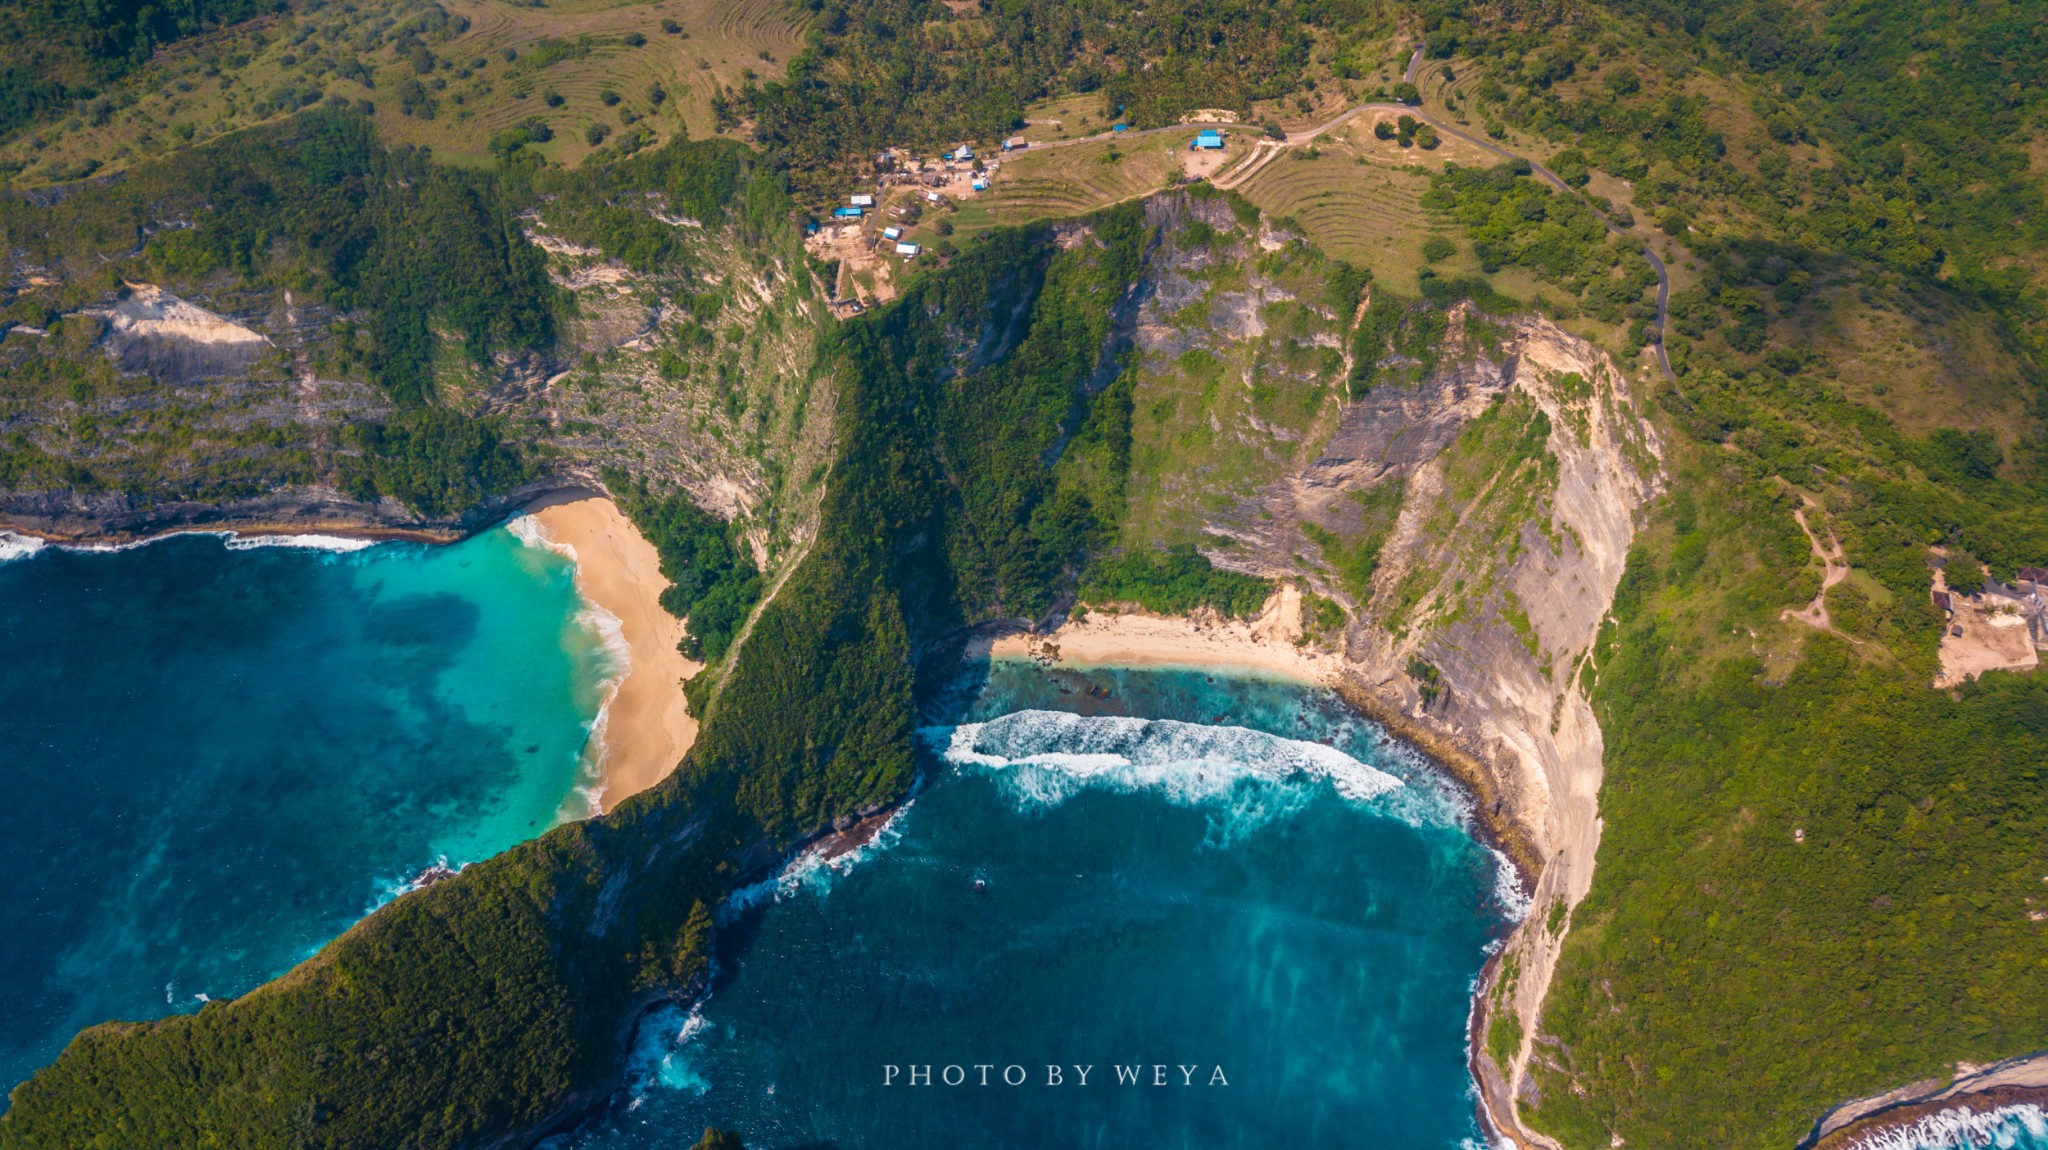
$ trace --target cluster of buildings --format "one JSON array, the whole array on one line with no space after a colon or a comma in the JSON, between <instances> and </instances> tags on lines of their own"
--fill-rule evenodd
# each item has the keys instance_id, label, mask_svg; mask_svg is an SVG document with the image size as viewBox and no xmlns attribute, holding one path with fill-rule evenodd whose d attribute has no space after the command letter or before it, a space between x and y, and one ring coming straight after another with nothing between
<instances>
[{"instance_id":1,"label":"cluster of buildings","mask_svg":"<svg viewBox=\"0 0 2048 1150\"><path fill-rule=\"evenodd\" d=\"M922 254L922 245L904 238L907 225L915 223L924 209L949 207L956 197L988 191L1002 160L978 158L971 144L964 144L934 158L920 158L891 148L875 156L876 182L880 192L849 195L846 203L831 210L833 229L825 234L827 239L852 240L866 228L866 220L878 211L878 202L886 201L889 187L913 187L920 192L887 210L900 222L881 229L881 242L892 245L895 254L908 258ZM1030 146L1021 136L1003 140L1000 150L1006 154Z\"/></svg>"}]
</instances>

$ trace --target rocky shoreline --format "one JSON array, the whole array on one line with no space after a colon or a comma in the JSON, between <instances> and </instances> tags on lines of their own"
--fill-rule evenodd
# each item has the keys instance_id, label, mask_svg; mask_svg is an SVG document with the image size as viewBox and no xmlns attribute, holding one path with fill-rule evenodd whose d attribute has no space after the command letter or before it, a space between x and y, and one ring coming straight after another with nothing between
<instances>
[{"instance_id":1,"label":"rocky shoreline","mask_svg":"<svg viewBox=\"0 0 2048 1150\"><path fill-rule=\"evenodd\" d=\"M1852 1150L1888 1135L1907 1131L1926 1119L1950 1111L1984 1114L2013 1106L2030 1105L2048 1108L2048 1051L2041 1051L2002 1060L1984 1067L1961 1065L1951 1080L1927 1079L1879 1094L1842 1103L1821 1117L1795 1150Z\"/></svg>"},{"instance_id":2,"label":"rocky shoreline","mask_svg":"<svg viewBox=\"0 0 2048 1150\"><path fill-rule=\"evenodd\" d=\"M439 518L417 515L392 498L367 503L328 487L291 488L264 496L222 502L186 501L143 503L126 494L34 493L0 495L0 529L59 545L129 545L178 534L233 531L245 535L292 535L325 534L364 539L447 543L459 541L504 519L507 515L543 497L566 490L603 490L593 476L565 472L538 480L490 498L460 516Z\"/></svg>"}]
</instances>

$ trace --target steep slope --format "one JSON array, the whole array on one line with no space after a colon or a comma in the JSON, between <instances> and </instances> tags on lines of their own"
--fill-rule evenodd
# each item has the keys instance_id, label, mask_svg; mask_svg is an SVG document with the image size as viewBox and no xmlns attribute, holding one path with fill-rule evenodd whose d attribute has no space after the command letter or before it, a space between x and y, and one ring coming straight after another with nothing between
<instances>
[{"instance_id":1,"label":"steep slope","mask_svg":"<svg viewBox=\"0 0 2048 1150\"><path fill-rule=\"evenodd\" d=\"M908 293L900 306L844 331L832 349L838 403L830 471L815 535L759 610L706 709L699 738L675 773L603 817L561 827L382 908L286 976L237 1000L150 1024L110 1023L81 1033L58 1061L12 1092L0 1147L76 1145L109 1135L140 1145L524 1146L605 1098L616 1085L628 1028L641 1007L701 991L720 899L803 843L900 798L912 781L915 656L967 620L1047 604L1073 583L1069 562L1092 535L1082 462L1115 463L1084 446L1095 399L1082 384L1099 362L1114 306L1125 297L1144 236L1138 214L1127 210L1075 227L1007 233ZM1084 430L1053 463L1047 449L1069 439L1075 420Z\"/></svg>"},{"instance_id":2,"label":"steep slope","mask_svg":"<svg viewBox=\"0 0 2048 1150\"><path fill-rule=\"evenodd\" d=\"M17 527L57 536L124 536L199 524L449 533L487 520L535 491L617 470L746 521L762 557L783 554L809 532L832 426L831 389L816 356L828 319L786 211L745 206L756 171L733 144L678 145L624 165L571 174L517 168L495 179L455 176L382 149L352 112L324 112L43 204L9 197L0 216L10 250L0 406L0 511ZM311 229L339 226L343 239L282 245L266 259L243 255L280 214ZM318 170L322 155L371 173L339 198ZM611 201L620 180L636 189L629 207Z\"/></svg>"},{"instance_id":3,"label":"steep slope","mask_svg":"<svg viewBox=\"0 0 2048 1150\"><path fill-rule=\"evenodd\" d=\"M1497 1123L1513 1124L1511 1084L1519 1080L1570 909L1588 893L1598 842L1603 739L1582 676L1621 579L1645 507L1662 489L1661 442L1629 379L1604 352L1539 318L1486 315L1469 301L1411 304L1403 322L1438 335L1419 350L1428 364L1362 338L1367 299L1351 314L1330 306L1328 290L1354 281L1269 220L1242 221L1223 200L1172 196L1147 205L1163 236L1147 266L1133 330L1137 409L1173 403L1171 414L1135 423L1129 541L1198 542L1216 564L1298 584L1345 606L1350 621L1332 641L1348 696L1450 758L1476 794L1480 816L1531 883L1532 913L1489 972L1487 1058L1477 1061ZM1349 398L1361 358L1376 360L1384 382Z\"/></svg>"}]
</instances>

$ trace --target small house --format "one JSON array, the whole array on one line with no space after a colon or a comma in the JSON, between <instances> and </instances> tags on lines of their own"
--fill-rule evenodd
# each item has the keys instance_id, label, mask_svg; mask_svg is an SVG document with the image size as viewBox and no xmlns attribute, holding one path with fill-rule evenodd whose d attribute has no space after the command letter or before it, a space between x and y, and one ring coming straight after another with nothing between
<instances>
[{"instance_id":1,"label":"small house","mask_svg":"<svg viewBox=\"0 0 2048 1150\"><path fill-rule=\"evenodd\" d=\"M1953 611L1952 602L1950 593L1945 591L1935 591L1933 595L1934 605L1944 611Z\"/></svg>"},{"instance_id":2,"label":"small house","mask_svg":"<svg viewBox=\"0 0 2048 1150\"><path fill-rule=\"evenodd\" d=\"M913 242L898 242L895 247L897 254L909 257L913 257L919 254L922 246Z\"/></svg>"},{"instance_id":3,"label":"small house","mask_svg":"<svg viewBox=\"0 0 2048 1150\"><path fill-rule=\"evenodd\" d=\"M956 151L956 158L961 161L969 161L973 159L973 153L970 146L963 146Z\"/></svg>"},{"instance_id":4,"label":"small house","mask_svg":"<svg viewBox=\"0 0 2048 1150\"><path fill-rule=\"evenodd\" d=\"M1194 140L1191 150L1221 150L1224 146L1224 142L1220 132L1213 130L1204 130Z\"/></svg>"},{"instance_id":5,"label":"small house","mask_svg":"<svg viewBox=\"0 0 2048 1150\"><path fill-rule=\"evenodd\" d=\"M833 217L837 219L857 219L864 216L864 208L856 206L834 208Z\"/></svg>"},{"instance_id":6,"label":"small house","mask_svg":"<svg viewBox=\"0 0 2048 1150\"><path fill-rule=\"evenodd\" d=\"M986 178L976 178L971 183L971 187L976 191L984 191L988 189L989 183Z\"/></svg>"},{"instance_id":7,"label":"small house","mask_svg":"<svg viewBox=\"0 0 2048 1150\"><path fill-rule=\"evenodd\" d=\"M942 196L936 191L928 191L925 198L929 202L935 204L942 202Z\"/></svg>"},{"instance_id":8,"label":"small house","mask_svg":"<svg viewBox=\"0 0 2048 1150\"><path fill-rule=\"evenodd\" d=\"M903 234L903 229L898 226L890 226L883 229L883 235L886 240L893 241L899 240Z\"/></svg>"},{"instance_id":9,"label":"small house","mask_svg":"<svg viewBox=\"0 0 2048 1150\"><path fill-rule=\"evenodd\" d=\"M874 206L875 198L872 194L851 195L848 203L854 207L865 208Z\"/></svg>"},{"instance_id":10,"label":"small house","mask_svg":"<svg viewBox=\"0 0 2048 1150\"><path fill-rule=\"evenodd\" d=\"M1113 125L1112 132L1121 133L1128 130L1128 125L1124 123L1118 123Z\"/></svg>"},{"instance_id":11,"label":"small house","mask_svg":"<svg viewBox=\"0 0 2048 1150\"><path fill-rule=\"evenodd\" d=\"M1001 146L1003 151L1024 150L1028 148L1028 141L1022 137L1013 137L1003 141Z\"/></svg>"}]
</instances>

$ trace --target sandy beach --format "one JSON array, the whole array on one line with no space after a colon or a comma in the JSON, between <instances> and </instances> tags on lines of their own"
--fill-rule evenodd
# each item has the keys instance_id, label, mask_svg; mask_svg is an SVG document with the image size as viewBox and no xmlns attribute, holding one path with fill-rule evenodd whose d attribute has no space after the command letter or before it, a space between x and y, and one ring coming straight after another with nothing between
<instances>
[{"instance_id":1,"label":"sandy beach","mask_svg":"<svg viewBox=\"0 0 2048 1150\"><path fill-rule=\"evenodd\" d=\"M1337 657L1295 644L1300 635L1300 592L1288 583L1268 601L1259 617L1249 621L1227 619L1205 610L1191 617L1162 617L1139 613L1084 612L1046 636L1014 633L998 636L986 644L991 657L1028 657L1054 665L1194 666L1250 669L1310 683L1327 683L1341 671Z\"/></svg>"},{"instance_id":2,"label":"sandy beach","mask_svg":"<svg viewBox=\"0 0 2048 1150\"><path fill-rule=\"evenodd\" d=\"M598 728L596 754L602 777L599 805L604 812L671 773L696 738L697 724L688 714L680 683L702 668L678 652L684 624L660 608L659 595L668 583L660 574L658 554L610 499L586 492L563 492L530 505L527 514L546 543L571 555L576 565L575 585L586 602L617 619L629 654L627 672L617 685Z\"/></svg>"}]
</instances>

